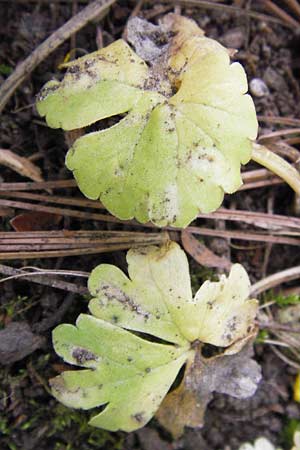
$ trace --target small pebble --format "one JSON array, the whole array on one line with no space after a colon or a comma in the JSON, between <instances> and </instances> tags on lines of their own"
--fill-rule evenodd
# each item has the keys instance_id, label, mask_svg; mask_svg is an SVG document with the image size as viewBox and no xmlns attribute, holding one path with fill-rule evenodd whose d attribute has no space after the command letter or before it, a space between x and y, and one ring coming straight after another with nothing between
<instances>
[{"instance_id":1,"label":"small pebble","mask_svg":"<svg viewBox=\"0 0 300 450\"><path fill-rule=\"evenodd\" d=\"M245 40L245 34L242 29L238 28L235 28L228 31L224 34L222 38L222 42L228 47L236 49L240 49L244 44Z\"/></svg>"},{"instance_id":2,"label":"small pebble","mask_svg":"<svg viewBox=\"0 0 300 450\"><path fill-rule=\"evenodd\" d=\"M253 78L250 82L250 84L249 85L251 94L257 97L261 97L265 96L269 94L269 90L267 86L264 81L258 78Z\"/></svg>"},{"instance_id":3,"label":"small pebble","mask_svg":"<svg viewBox=\"0 0 300 450\"><path fill-rule=\"evenodd\" d=\"M283 91L287 89L287 85L283 76L271 67L268 67L265 71L263 76L265 83L266 81L267 86L276 91Z\"/></svg>"}]
</instances>

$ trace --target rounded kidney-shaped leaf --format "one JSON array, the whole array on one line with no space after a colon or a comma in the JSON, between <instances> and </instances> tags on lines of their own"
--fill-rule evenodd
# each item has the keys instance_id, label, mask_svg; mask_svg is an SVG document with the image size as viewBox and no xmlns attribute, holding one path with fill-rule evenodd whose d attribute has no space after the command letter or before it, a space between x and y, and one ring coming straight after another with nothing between
<instances>
[{"instance_id":1,"label":"rounded kidney-shaped leaf","mask_svg":"<svg viewBox=\"0 0 300 450\"><path fill-rule=\"evenodd\" d=\"M105 48L67 64L68 71L62 82L50 81L42 90L37 102L37 109L51 127L68 130L86 126L109 117L126 113L125 117L111 127L82 136L74 144L66 158L67 167L72 170L81 190L88 198L99 199L110 212L121 219L135 218L142 223L150 221L160 226L171 225L185 228L200 212L209 212L219 208L225 192L232 193L241 186L240 165L248 162L251 155L251 139L255 139L257 131L257 122L253 101L247 94L247 82L245 72L239 63L231 63L227 50L215 41L204 37L200 29L193 23L193 34L189 33L192 22L176 15L176 20L169 21L170 30L176 31L166 48L166 55L150 67L121 39Z\"/></svg>"}]
</instances>

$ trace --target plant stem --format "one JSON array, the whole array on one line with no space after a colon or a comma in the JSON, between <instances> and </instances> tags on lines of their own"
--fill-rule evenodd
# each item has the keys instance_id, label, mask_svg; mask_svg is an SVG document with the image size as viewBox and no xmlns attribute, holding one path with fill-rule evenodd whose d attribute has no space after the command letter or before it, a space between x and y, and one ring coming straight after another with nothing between
<instances>
[{"instance_id":1,"label":"plant stem","mask_svg":"<svg viewBox=\"0 0 300 450\"><path fill-rule=\"evenodd\" d=\"M267 147L254 143L252 147L252 159L256 162L267 168L280 177L300 196L300 175L298 171L290 164L278 155L269 150Z\"/></svg>"},{"instance_id":2,"label":"plant stem","mask_svg":"<svg viewBox=\"0 0 300 450\"><path fill-rule=\"evenodd\" d=\"M296 266L291 268L278 272L267 277L255 283L251 287L251 295L257 295L265 291L273 288L283 283L294 280L300 278L300 266Z\"/></svg>"}]
</instances>

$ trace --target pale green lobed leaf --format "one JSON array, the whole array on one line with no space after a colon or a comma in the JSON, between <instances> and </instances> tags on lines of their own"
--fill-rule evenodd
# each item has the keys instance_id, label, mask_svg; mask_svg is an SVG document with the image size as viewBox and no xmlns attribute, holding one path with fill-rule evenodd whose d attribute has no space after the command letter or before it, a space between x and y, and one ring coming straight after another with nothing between
<instances>
[{"instance_id":1,"label":"pale green lobed leaf","mask_svg":"<svg viewBox=\"0 0 300 450\"><path fill-rule=\"evenodd\" d=\"M192 301L192 295L187 257L176 243L172 242L163 247L150 246L142 250L138 249L131 249L127 255L129 279L117 267L109 265L101 265L94 269L89 280L89 290L95 298L90 301L89 308L94 316L129 329L147 333L167 341L182 345L186 340L175 320L178 308L184 308L185 304Z\"/></svg>"},{"instance_id":2,"label":"pale green lobed leaf","mask_svg":"<svg viewBox=\"0 0 300 450\"><path fill-rule=\"evenodd\" d=\"M38 97L37 104L37 110L41 116L45 116L49 126L53 128L61 128L68 130L84 127L104 118L129 111L142 95L141 89L148 76L148 68L145 62L135 54L131 48L122 40L118 40L109 46L64 65L68 70L62 82L50 81L44 86Z\"/></svg>"},{"instance_id":3,"label":"pale green lobed leaf","mask_svg":"<svg viewBox=\"0 0 300 450\"><path fill-rule=\"evenodd\" d=\"M199 341L225 347L243 341L252 330L257 307L257 300L248 300L250 286L248 277L241 265L234 265L228 278L222 276L219 282L205 282L193 299L187 257L176 242L169 242L160 247L154 246L132 249L127 253L128 277L115 266L104 264L95 268L90 277L88 286L93 298L88 305L92 315L80 315L75 326L66 324L58 326L53 333L53 342L56 351L66 362L86 368L81 371L66 372L52 380L52 387L55 397L69 407L88 409L105 406L104 410L91 419L91 424L114 431L118 429L130 431L142 426L150 420L174 381L180 369L187 361L192 362L195 354L194 343ZM161 340L156 343L150 336Z\"/></svg>"},{"instance_id":4,"label":"pale green lobed leaf","mask_svg":"<svg viewBox=\"0 0 300 450\"><path fill-rule=\"evenodd\" d=\"M53 379L51 383L52 390L56 398L67 406L77 408L88 409L108 404L102 412L92 417L90 425L114 431L121 430L128 432L143 426L152 418L169 389L180 368L185 362L188 356L185 352L176 359L160 366L149 368L149 372L138 371L131 373L123 366L115 364L103 364L100 368L95 370L67 371L62 375Z\"/></svg>"},{"instance_id":5,"label":"pale green lobed leaf","mask_svg":"<svg viewBox=\"0 0 300 450\"><path fill-rule=\"evenodd\" d=\"M232 266L228 279L223 275L218 283L206 281L200 288L195 296L195 301L197 305L197 310L198 338L202 341L218 346L226 347L238 340L246 336L253 330L254 319L257 313L258 303L257 299L249 299L250 291L250 282L247 273L243 267L237 263Z\"/></svg>"},{"instance_id":6,"label":"pale green lobed leaf","mask_svg":"<svg viewBox=\"0 0 300 450\"><path fill-rule=\"evenodd\" d=\"M143 426L153 415L169 389L180 368L184 364L190 353L187 343L181 346L159 344L147 341L105 321L86 315L80 315L75 326L65 324L57 327L53 333L53 340L55 351L67 362L92 369L90 370L66 372L62 375L51 380L52 391L56 398L67 406L78 408L88 409L109 403L103 412L93 418L90 424L114 431L120 429L127 431Z\"/></svg>"},{"instance_id":7,"label":"pale green lobed leaf","mask_svg":"<svg viewBox=\"0 0 300 450\"><path fill-rule=\"evenodd\" d=\"M100 131L86 134L77 140L67 155L66 165L74 174L80 189L88 198L99 199L110 212L121 219L136 219L143 223L150 221L159 226L186 227L200 212L211 212L220 206L225 192L233 193L241 186L240 165L248 162L251 156L251 140L256 138L257 122L253 101L247 93L247 82L245 72L239 63L231 63L226 49L214 40L206 38L193 21L193 34L187 31L187 20L179 16L174 30L178 33L170 41L166 62L162 61L150 69L122 40L67 65L69 69L62 82L49 82L42 91L37 106L39 113L46 118L48 124L54 128L73 129L89 125L97 121L114 115L128 113L117 124Z\"/></svg>"}]
</instances>

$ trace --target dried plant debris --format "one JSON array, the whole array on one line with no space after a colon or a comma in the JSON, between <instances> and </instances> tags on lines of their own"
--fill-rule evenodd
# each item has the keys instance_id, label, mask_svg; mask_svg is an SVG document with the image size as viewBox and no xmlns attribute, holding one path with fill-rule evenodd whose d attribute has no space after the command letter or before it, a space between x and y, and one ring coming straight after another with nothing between
<instances>
[{"instance_id":1,"label":"dried plant debris","mask_svg":"<svg viewBox=\"0 0 300 450\"><path fill-rule=\"evenodd\" d=\"M197 353L193 363L186 369L184 378L179 387L166 396L159 409L156 416L162 425L172 434L174 438L178 438L183 434L185 426L194 427L202 427L204 420L204 415L207 405L212 398L212 393L216 392L230 395L241 399L250 397L255 393L257 386L261 379L261 370L259 365L251 358L253 353L252 347L249 343L238 354L231 354L232 348L229 348L219 355L206 358Z\"/></svg>"},{"instance_id":2,"label":"dried plant debris","mask_svg":"<svg viewBox=\"0 0 300 450\"><path fill-rule=\"evenodd\" d=\"M9 150L5 149L0 149L0 166L3 165L13 170L21 175L29 178L37 182L43 181L43 178L41 174L41 170L28 159L20 156Z\"/></svg>"},{"instance_id":3,"label":"dried plant debris","mask_svg":"<svg viewBox=\"0 0 300 450\"><path fill-rule=\"evenodd\" d=\"M107 47L64 65L68 70L63 81L49 81L40 93L37 103L38 112L45 117L50 127L71 130L85 127L108 117L125 114L121 120L109 128L84 135L75 141L66 158L67 167L72 170L81 190L88 198L99 199L109 211L121 219L135 218L142 223L150 221L160 226L170 225L181 227L188 225L197 215L199 211L210 212L219 207L225 192L234 193L241 184L240 165L248 162L251 156L251 140L256 138L257 123L253 100L246 93L248 88L245 72L238 62L231 63L228 50L216 41L205 37L202 30L192 20L172 14L164 17L159 28L135 17L128 25L128 37L136 48L136 54L124 40L118 40Z\"/></svg>"},{"instance_id":4,"label":"dried plant debris","mask_svg":"<svg viewBox=\"0 0 300 450\"><path fill-rule=\"evenodd\" d=\"M193 234L186 230L183 230L181 234L181 240L185 251L190 255L201 265L207 267L214 267L226 270L229 270L231 266L231 262L228 258L219 256L214 253L207 247L201 242L193 236Z\"/></svg>"},{"instance_id":5,"label":"dried plant debris","mask_svg":"<svg viewBox=\"0 0 300 450\"><path fill-rule=\"evenodd\" d=\"M51 381L53 393L58 400L70 407L88 409L106 405L104 410L90 420L90 424L113 431L118 430L130 431L142 427L153 417L173 383L181 367L186 364L185 387L186 395L198 401L197 385L201 391L205 383L205 377L213 375L207 391L216 390L216 385L223 384L223 391L238 396L252 395L259 380L259 370L254 362L249 363L250 373L245 384L243 356L234 360L226 356L207 361L200 356L203 343L226 348L226 355L238 352L255 330L254 321L258 304L256 300L249 298L250 283L244 268L237 264L232 267L228 278L223 275L219 282L205 281L193 299L187 258L177 243L169 242L160 247L152 246L130 250L127 255L129 278L115 266L103 264L94 269L89 280L89 289L93 297L89 304L91 315L81 314L77 320L76 326L64 324L57 327L52 334L55 350L66 362L83 367L85 370L65 372ZM232 362L227 368L224 363L226 358ZM208 400L204 391L203 407ZM222 376L228 378L227 382L221 381Z\"/></svg>"}]
</instances>

